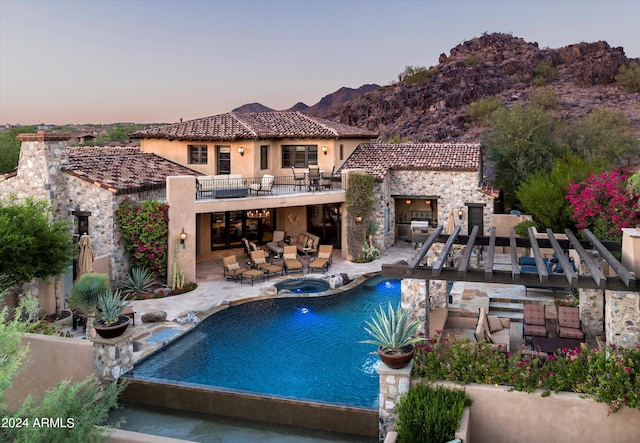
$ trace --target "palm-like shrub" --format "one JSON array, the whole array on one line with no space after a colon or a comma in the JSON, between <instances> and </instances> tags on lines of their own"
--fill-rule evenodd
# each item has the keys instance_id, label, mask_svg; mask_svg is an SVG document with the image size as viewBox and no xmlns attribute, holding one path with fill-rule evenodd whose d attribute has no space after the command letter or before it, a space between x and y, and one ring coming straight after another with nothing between
<instances>
[{"instance_id":1,"label":"palm-like shrub","mask_svg":"<svg viewBox=\"0 0 640 443\"><path fill-rule=\"evenodd\" d=\"M140 267L131 268L131 272L126 276L124 281L122 284L122 292L125 294L131 294L136 295L149 292L153 287L156 282L156 279L153 273L146 268Z\"/></svg>"},{"instance_id":2,"label":"palm-like shrub","mask_svg":"<svg viewBox=\"0 0 640 443\"><path fill-rule=\"evenodd\" d=\"M86 315L90 312L95 312L99 303L99 297L110 290L110 285L106 274L90 273L82 275L74 284L69 295L68 302L71 308L76 311Z\"/></svg>"},{"instance_id":3,"label":"palm-like shrub","mask_svg":"<svg viewBox=\"0 0 640 443\"><path fill-rule=\"evenodd\" d=\"M123 299L119 290L114 292L108 291L99 295L98 302L99 311L96 319L106 325L110 325L117 322L119 318L123 313L124 309L131 303Z\"/></svg>"},{"instance_id":4,"label":"palm-like shrub","mask_svg":"<svg viewBox=\"0 0 640 443\"><path fill-rule=\"evenodd\" d=\"M406 347L422 341L423 338L414 336L419 326L419 322L410 320L410 311L402 308L399 304L395 311L389 301L387 312L381 307L375 314L375 318L370 321L364 322L369 326L364 328L374 339L360 341L363 343L376 345L380 347L381 352L386 352L399 351Z\"/></svg>"}]
</instances>

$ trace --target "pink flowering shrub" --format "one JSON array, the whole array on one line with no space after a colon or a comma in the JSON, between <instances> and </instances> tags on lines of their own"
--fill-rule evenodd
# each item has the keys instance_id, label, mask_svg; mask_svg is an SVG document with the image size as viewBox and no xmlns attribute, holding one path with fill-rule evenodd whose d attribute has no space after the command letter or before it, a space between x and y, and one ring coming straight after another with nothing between
<instances>
[{"instance_id":1,"label":"pink flowering shrub","mask_svg":"<svg viewBox=\"0 0 640 443\"><path fill-rule=\"evenodd\" d=\"M134 203L127 198L119 207L116 212L116 223L122 234L124 248L128 255L131 266L149 269L153 273L162 280L166 280L168 237L168 207L165 203L154 201L147 201L140 205Z\"/></svg>"},{"instance_id":2,"label":"pink flowering shrub","mask_svg":"<svg viewBox=\"0 0 640 443\"><path fill-rule=\"evenodd\" d=\"M599 238L606 239L621 239L621 228L634 227L640 225L640 210L638 203L640 196L627 185L628 175L626 171L613 170L613 171L596 175L592 174L580 183L574 183L572 180L567 188L568 194L565 198L569 201L577 228L581 229L588 228Z\"/></svg>"}]
</instances>

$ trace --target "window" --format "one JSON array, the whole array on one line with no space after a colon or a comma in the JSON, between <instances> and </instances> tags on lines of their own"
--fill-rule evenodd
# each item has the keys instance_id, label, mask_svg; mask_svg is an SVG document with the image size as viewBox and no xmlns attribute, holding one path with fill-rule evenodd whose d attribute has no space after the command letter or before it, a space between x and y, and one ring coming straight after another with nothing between
<instances>
[{"instance_id":1,"label":"window","mask_svg":"<svg viewBox=\"0 0 640 443\"><path fill-rule=\"evenodd\" d=\"M207 164L208 160L207 145L188 145L189 159L189 164Z\"/></svg>"},{"instance_id":2,"label":"window","mask_svg":"<svg viewBox=\"0 0 640 443\"><path fill-rule=\"evenodd\" d=\"M339 149L339 159L342 160L344 159L344 145L342 144L340 144Z\"/></svg>"},{"instance_id":3,"label":"window","mask_svg":"<svg viewBox=\"0 0 640 443\"><path fill-rule=\"evenodd\" d=\"M260 169L263 170L268 169L268 156L269 146L267 145L264 145L260 146Z\"/></svg>"},{"instance_id":4,"label":"window","mask_svg":"<svg viewBox=\"0 0 640 443\"><path fill-rule=\"evenodd\" d=\"M307 167L310 165L318 165L318 145L282 145L282 168L293 167L302 168Z\"/></svg>"},{"instance_id":5,"label":"window","mask_svg":"<svg viewBox=\"0 0 640 443\"><path fill-rule=\"evenodd\" d=\"M217 156L217 174L231 174L231 150L230 146L216 146Z\"/></svg>"}]
</instances>

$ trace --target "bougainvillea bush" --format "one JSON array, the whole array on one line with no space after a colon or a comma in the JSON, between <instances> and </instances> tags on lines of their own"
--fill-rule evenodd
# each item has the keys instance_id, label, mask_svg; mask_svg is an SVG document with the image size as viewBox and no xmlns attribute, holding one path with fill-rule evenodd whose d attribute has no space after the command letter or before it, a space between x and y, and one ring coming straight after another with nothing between
<instances>
[{"instance_id":1,"label":"bougainvillea bush","mask_svg":"<svg viewBox=\"0 0 640 443\"><path fill-rule=\"evenodd\" d=\"M126 198L121 204L116 212L116 224L121 231L125 250L128 255L131 266L149 269L162 280L166 280L168 239L168 204L156 201L147 201L139 205Z\"/></svg>"},{"instance_id":2,"label":"bougainvillea bush","mask_svg":"<svg viewBox=\"0 0 640 443\"><path fill-rule=\"evenodd\" d=\"M613 171L590 176L580 183L571 182L567 188L568 194L566 198L570 203L577 229L589 228L598 238L616 240L621 239L621 229L640 226L640 212L639 203L640 195L628 186L628 173L624 170L613 170Z\"/></svg>"}]
</instances>

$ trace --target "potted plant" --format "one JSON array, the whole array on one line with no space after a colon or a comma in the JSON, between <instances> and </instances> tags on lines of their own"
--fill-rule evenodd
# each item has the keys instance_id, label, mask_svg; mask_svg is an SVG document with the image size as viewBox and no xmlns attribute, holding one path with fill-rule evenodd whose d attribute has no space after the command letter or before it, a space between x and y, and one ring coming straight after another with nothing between
<instances>
[{"instance_id":1,"label":"potted plant","mask_svg":"<svg viewBox=\"0 0 640 443\"><path fill-rule=\"evenodd\" d=\"M114 292L108 291L104 293L100 294L98 302L98 310L94 326L97 333L104 338L114 338L123 334L129 325L130 318L123 314L124 309L128 306L130 302L124 299L121 295L120 290Z\"/></svg>"},{"instance_id":2,"label":"potted plant","mask_svg":"<svg viewBox=\"0 0 640 443\"><path fill-rule=\"evenodd\" d=\"M85 325L87 330L87 336L93 337L93 322L97 308L100 295L110 290L109 280L105 274L93 273L86 273L81 276L73 285L68 299L68 303L73 312L84 316L86 319Z\"/></svg>"},{"instance_id":3,"label":"potted plant","mask_svg":"<svg viewBox=\"0 0 640 443\"><path fill-rule=\"evenodd\" d=\"M395 310L389 301L387 312L381 307L375 314L371 321L364 322L369 326L364 328L374 339L360 341L362 343L378 345L378 352L382 361L388 366L393 369L399 369L407 366L413 357L414 349L414 344L423 340L423 337L416 337L415 334L419 326L419 322L410 320L410 310L404 309L399 305Z\"/></svg>"}]
</instances>

